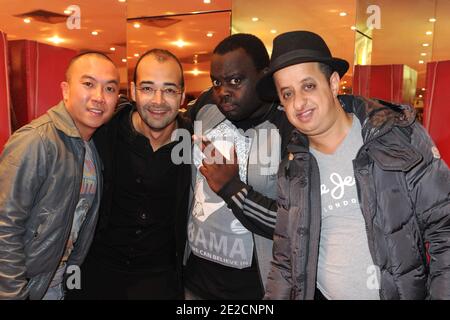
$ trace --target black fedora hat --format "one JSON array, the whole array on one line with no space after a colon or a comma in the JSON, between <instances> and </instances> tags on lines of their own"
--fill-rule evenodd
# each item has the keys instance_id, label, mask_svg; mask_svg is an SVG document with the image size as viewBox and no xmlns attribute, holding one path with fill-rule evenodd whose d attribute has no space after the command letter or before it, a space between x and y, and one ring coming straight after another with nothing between
<instances>
[{"instance_id":1,"label":"black fedora hat","mask_svg":"<svg viewBox=\"0 0 450 320\"><path fill-rule=\"evenodd\" d=\"M342 77L347 71L349 67L349 63L342 59L332 57L330 50L324 40L318 35L312 32L306 31L291 31L279 35L273 41L273 49L269 69L267 73L261 78L257 84L257 91L261 98L272 100L277 98L277 94L273 79L273 74L279 70L292 65L308 62L320 62L328 65Z\"/></svg>"}]
</instances>

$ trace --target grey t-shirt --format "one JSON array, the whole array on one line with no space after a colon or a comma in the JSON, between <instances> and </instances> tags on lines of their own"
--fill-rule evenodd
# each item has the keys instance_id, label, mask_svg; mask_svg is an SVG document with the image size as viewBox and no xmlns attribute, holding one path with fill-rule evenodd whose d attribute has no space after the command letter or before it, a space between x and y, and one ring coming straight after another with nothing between
<instances>
[{"instance_id":1,"label":"grey t-shirt","mask_svg":"<svg viewBox=\"0 0 450 320\"><path fill-rule=\"evenodd\" d=\"M333 154L325 154L311 148L311 152L317 160L320 172L321 186L322 220L317 277L317 285L325 297L332 300L379 300L378 286L379 278L369 251L365 222L359 204L355 181L352 161L363 143L361 132L361 124L355 116L351 128L347 136L338 148Z\"/></svg>"}]
</instances>

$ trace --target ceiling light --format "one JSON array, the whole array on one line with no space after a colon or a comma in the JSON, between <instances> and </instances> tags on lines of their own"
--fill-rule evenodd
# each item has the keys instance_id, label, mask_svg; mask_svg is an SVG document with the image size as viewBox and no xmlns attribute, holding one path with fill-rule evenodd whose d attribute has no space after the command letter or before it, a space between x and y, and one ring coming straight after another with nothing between
<instances>
[{"instance_id":1,"label":"ceiling light","mask_svg":"<svg viewBox=\"0 0 450 320\"><path fill-rule=\"evenodd\" d=\"M347 13L345 12L341 12L338 14L342 17L347 16Z\"/></svg>"},{"instance_id":2,"label":"ceiling light","mask_svg":"<svg viewBox=\"0 0 450 320\"><path fill-rule=\"evenodd\" d=\"M273 34L276 34L277 32L277 30L273 29L269 31Z\"/></svg>"},{"instance_id":3,"label":"ceiling light","mask_svg":"<svg viewBox=\"0 0 450 320\"><path fill-rule=\"evenodd\" d=\"M419 95L419 98L422 98L423 96L424 95Z\"/></svg>"},{"instance_id":4,"label":"ceiling light","mask_svg":"<svg viewBox=\"0 0 450 320\"><path fill-rule=\"evenodd\" d=\"M430 45L427 43L422 44L423 47L428 47Z\"/></svg>"},{"instance_id":5,"label":"ceiling light","mask_svg":"<svg viewBox=\"0 0 450 320\"><path fill-rule=\"evenodd\" d=\"M252 21L255 22L259 21L259 18L258 17L254 17L253 16Z\"/></svg>"},{"instance_id":6,"label":"ceiling light","mask_svg":"<svg viewBox=\"0 0 450 320\"><path fill-rule=\"evenodd\" d=\"M31 19L30 18L26 18L23 20L25 24L26 22L27 24L31 23Z\"/></svg>"},{"instance_id":7,"label":"ceiling light","mask_svg":"<svg viewBox=\"0 0 450 320\"><path fill-rule=\"evenodd\" d=\"M117 0L122 3L126 2L126 0Z\"/></svg>"},{"instance_id":8,"label":"ceiling light","mask_svg":"<svg viewBox=\"0 0 450 320\"><path fill-rule=\"evenodd\" d=\"M135 57L139 57L139 54L137 53L134 54Z\"/></svg>"},{"instance_id":9,"label":"ceiling light","mask_svg":"<svg viewBox=\"0 0 450 320\"><path fill-rule=\"evenodd\" d=\"M432 31L428 31L427 30L426 35L431 35L434 33Z\"/></svg>"},{"instance_id":10,"label":"ceiling light","mask_svg":"<svg viewBox=\"0 0 450 320\"><path fill-rule=\"evenodd\" d=\"M435 23L433 22L436 22L436 18L431 18L430 17L429 22Z\"/></svg>"},{"instance_id":11,"label":"ceiling light","mask_svg":"<svg viewBox=\"0 0 450 320\"><path fill-rule=\"evenodd\" d=\"M187 42L184 41L180 39L179 40L172 42L172 44L177 46L181 48L187 45Z\"/></svg>"},{"instance_id":12,"label":"ceiling light","mask_svg":"<svg viewBox=\"0 0 450 320\"><path fill-rule=\"evenodd\" d=\"M133 24L133 27L138 29L139 28L141 27L141 24L137 22Z\"/></svg>"},{"instance_id":13,"label":"ceiling light","mask_svg":"<svg viewBox=\"0 0 450 320\"><path fill-rule=\"evenodd\" d=\"M99 33L96 31L91 32L92 35L97 36Z\"/></svg>"},{"instance_id":14,"label":"ceiling light","mask_svg":"<svg viewBox=\"0 0 450 320\"><path fill-rule=\"evenodd\" d=\"M421 53L421 56L426 56L428 54L426 53Z\"/></svg>"},{"instance_id":15,"label":"ceiling light","mask_svg":"<svg viewBox=\"0 0 450 320\"><path fill-rule=\"evenodd\" d=\"M123 61L122 62L126 63L127 61L127 59L125 58L121 60Z\"/></svg>"},{"instance_id":16,"label":"ceiling light","mask_svg":"<svg viewBox=\"0 0 450 320\"><path fill-rule=\"evenodd\" d=\"M205 35L208 37L213 37L213 33L211 32L209 32Z\"/></svg>"},{"instance_id":17,"label":"ceiling light","mask_svg":"<svg viewBox=\"0 0 450 320\"><path fill-rule=\"evenodd\" d=\"M347 81L343 81L343 84L347 84Z\"/></svg>"},{"instance_id":18,"label":"ceiling light","mask_svg":"<svg viewBox=\"0 0 450 320\"><path fill-rule=\"evenodd\" d=\"M116 51L116 48L115 47L111 47L110 50L112 51Z\"/></svg>"},{"instance_id":19,"label":"ceiling light","mask_svg":"<svg viewBox=\"0 0 450 320\"><path fill-rule=\"evenodd\" d=\"M344 90L347 88L344 86L341 88Z\"/></svg>"},{"instance_id":20,"label":"ceiling light","mask_svg":"<svg viewBox=\"0 0 450 320\"><path fill-rule=\"evenodd\" d=\"M197 76L201 73L196 67L193 71L192 69L192 74L195 76Z\"/></svg>"},{"instance_id":21,"label":"ceiling light","mask_svg":"<svg viewBox=\"0 0 450 320\"><path fill-rule=\"evenodd\" d=\"M419 60L419 64L424 64L424 61L423 60Z\"/></svg>"},{"instance_id":22,"label":"ceiling light","mask_svg":"<svg viewBox=\"0 0 450 320\"><path fill-rule=\"evenodd\" d=\"M356 26L351 26L351 30L356 30Z\"/></svg>"},{"instance_id":23,"label":"ceiling light","mask_svg":"<svg viewBox=\"0 0 450 320\"><path fill-rule=\"evenodd\" d=\"M423 88L420 90L425 91L426 91L426 88Z\"/></svg>"},{"instance_id":24,"label":"ceiling light","mask_svg":"<svg viewBox=\"0 0 450 320\"><path fill-rule=\"evenodd\" d=\"M202 1L206 4L210 4L211 2L211 0L204 0Z\"/></svg>"},{"instance_id":25,"label":"ceiling light","mask_svg":"<svg viewBox=\"0 0 450 320\"><path fill-rule=\"evenodd\" d=\"M46 39L49 41L55 44L58 44L63 42L65 41L61 38L57 36L53 36L53 37Z\"/></svg>"},{"instance_id":26,"label":"ceiling light","mask_svg":"<svg viewBox=\"0 0 450 320\"><path fill-rule=\"evenodd\" d=\"M72 10L66 9L65 11L64 9L64 14L68 15L72 14Z\"/></svg>"}]
</instances>

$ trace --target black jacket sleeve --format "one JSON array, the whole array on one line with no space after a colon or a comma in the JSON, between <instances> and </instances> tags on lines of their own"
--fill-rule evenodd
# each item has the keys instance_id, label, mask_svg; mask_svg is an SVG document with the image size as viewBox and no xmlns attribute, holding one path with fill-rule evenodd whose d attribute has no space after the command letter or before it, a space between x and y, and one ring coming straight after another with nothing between
<instances>
[{"instance_id":1,"label":"black jacket sleeve","mask_svg":"<svg viewBox=\"0 0 450 320\"><path fill-rule=\"evenodd\" d=\"M272 239L276 221L277 211L277 205L276 200L267 197L256 191L250 186L241 181L238 177L236 177L226 184L217 194L222 197L234 214L245 227L252 232L260 235L269 239Z\"/></svg>"},{"instance_id":2,"label":"black jacket sleeve","mask_svg":"<svg viewBox=\"0 0 450 320\"><path fill-rule=\"evenodd\" d=\"M446 164L440 157L437 149L423 127L418 124L413 125L412 144L423 156L423 161L407 175L408 183L411 189L411 193L415 206L415 210L422 229L422 234L423 240L428 247L428 252L430 257L429 266L429 298L434 299L450 299L450 172Z\"/></svg>"}]
</instances>

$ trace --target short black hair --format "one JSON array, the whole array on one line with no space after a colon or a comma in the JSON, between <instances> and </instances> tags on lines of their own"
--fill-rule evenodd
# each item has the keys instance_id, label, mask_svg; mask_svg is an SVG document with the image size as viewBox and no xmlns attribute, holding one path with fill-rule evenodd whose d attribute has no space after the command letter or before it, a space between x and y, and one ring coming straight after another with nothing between
<instances>
[{"instance_id":1,"label":"short black hair","mask_svg":"<svg viewBox=\"0 0 450 320\"><path fill-rule=\"evenodd\" d=\"M329 65L324 63L319 62L319 68L322 74L324 75L328 82L330 82L331 75L333 74L335 70Z\"/></svg>"},{"instance_id":2,"label":"short black hair","mask_svg":"<svg viewBox=\"0 0 450 320\"><path fill-rule=\"evenodd\" d=\"M265 47L263 42L257 37L253 35L244 33L239 33L230 36L222 40L216 47L213 52L215 54L223 55L232 51L242 48L251 58L257 70L260 71L269 66L270 60L268 53Z\"/></svg>"},{"instance_id":3,"label":"short black hair","mask_svg":"<svg viewBox=\"0 0 450 320\"><path fill-rule=\"evenodd\" d=\"M105 59L109 61L116 67L117 67L111 58L110 58L105 54L101 52L97 51L83 51L75 56L71 59L65 73L66 80L68 83L69 79L70 70L75 62L81 58L85 56L92 55Z\"/></svg>"},{"instance_id":4,"label":"short black hair","mask_svg":"<svg viewBox=\"0 0 450 320\"><path fill-rule=\"evenodd\" d=\"M167 50L158 48L154 48L145 52L139 59L136 64L134 71L133 78L134 83L136 84L137 78L137 73L138 67L141 61L147 56L151 55L155 57L159 62L163 62L169 59L173 59L178 65L180 69L181 73L181 78L180 85L181 83L181 88L184 89L184 84L185 86L184 79L183 68L180 61L179 60L173 53Z\"/></svg>"}]
</instances>

